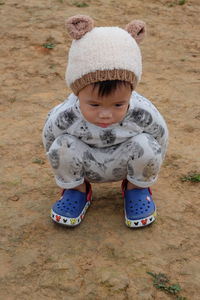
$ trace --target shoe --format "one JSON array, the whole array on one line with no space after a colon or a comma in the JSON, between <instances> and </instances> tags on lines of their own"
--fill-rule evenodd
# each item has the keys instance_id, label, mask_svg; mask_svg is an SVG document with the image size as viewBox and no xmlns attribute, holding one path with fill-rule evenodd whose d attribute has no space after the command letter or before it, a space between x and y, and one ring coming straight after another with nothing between
<instances>
[{"instance_id":1,"label":"shoe","mask_svg":"<svg viewBox=\"0 0 200 300\"><path fill-rule=\"evenodd\" d=\"M152 198L152 192L150 188L135 189L129 190L126 189L127 184L127 180L122 181L122 190L124 201L125 219L125 223L128 227L135 228L143 227L148 225L155 221L156 215L156 207L154 202Z\"/></svg>"},{"instance_id":2,"label":"shoe","mask_svg":"<svg viewBox=\"0 0 200 300\"><path fill-rule=\"evenodd\" d=\"M91 203L92 197L92 191L91 186L89 182L86 182L86 193L84 193L74 189L63 190L61 199L56 202L52 207L51 212L51 217L55 222L66 226L70 226L73 227L79 225L83 219L87 210Z\"/></svg>"}]
</instances>

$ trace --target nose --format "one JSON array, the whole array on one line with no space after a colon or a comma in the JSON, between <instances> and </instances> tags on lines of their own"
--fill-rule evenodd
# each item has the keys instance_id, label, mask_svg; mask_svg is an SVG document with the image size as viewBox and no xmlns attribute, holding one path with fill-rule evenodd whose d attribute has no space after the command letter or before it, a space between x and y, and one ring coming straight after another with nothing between
<instances>
[{"instance_id":1,"label":"nose","mask_svg":"<svg viewBox=\"0 0 200 300\"><path fill-rule=\"evenodd\" d=\"M102 109L99 113L99 118L104 119L111 119L112 117L112 112L108 109Z\"/></svg>"}]
</instances>

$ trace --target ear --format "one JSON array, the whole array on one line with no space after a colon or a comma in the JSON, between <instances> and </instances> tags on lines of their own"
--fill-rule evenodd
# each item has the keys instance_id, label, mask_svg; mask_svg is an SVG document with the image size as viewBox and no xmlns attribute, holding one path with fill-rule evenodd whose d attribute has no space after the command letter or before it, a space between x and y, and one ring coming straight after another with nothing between
<instances>
[{"instance_id":1,"label":"ear","mask_svg":"<svg viewBox=\"0 0 200 300\"><path fill-rule=\"evenodd\" d=\"M92 30L94 26L94 22L93 19L88 16L82 15L75 15L77 16L73 16L67 19L65 23L68 33L72 39L76 39L77 40L81 38L88 32Z\"/></svg>"},{"instance_id":2,"label":"ear","mask_svg":"<svg viewBox=\"0 0 200 300\"><path fill-rule=\"evenodd\" d=\"M144 39L146 32L146 26L145 22L144 22L140 20L135 20L131 22L126 26L125 30L126 29L127 30L130 35L131 33L131 36L135 39L138 44Z\"/></svg>"}]
</instances>

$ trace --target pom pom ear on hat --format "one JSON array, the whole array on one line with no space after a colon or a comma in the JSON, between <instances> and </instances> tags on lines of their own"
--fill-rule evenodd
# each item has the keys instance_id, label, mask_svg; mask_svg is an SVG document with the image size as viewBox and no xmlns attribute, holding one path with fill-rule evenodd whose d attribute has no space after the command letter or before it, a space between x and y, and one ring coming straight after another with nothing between
<instances>
[{"instance_id":1,"label":"pom pom ear on hat","mask_svg":"<svg viewBox=\"0 0 200 300\"><path fill-rule=\"evenodd\" d=\"M146 32L146 26L145 22L144 22L140 20L135 20L133 21L128 24L127 25L125 29L126 29L131 36L135 39L138 44L144 39Z\"/></svg>"},{"instance_id":2,"label":"pom pom ear on hat","mask_svg":"<svg viewBox=\"0 0 200 300\"><path fill-rule=\"evenodd\" d=\"M82 15L75 15L77 16L73 16L67 19L65 24L66 26L67 31L71 38L77 40L81 38L88 32L92 30L94 26L94 22L92 18L88 16Z\"/></svg>"}]
</instances>

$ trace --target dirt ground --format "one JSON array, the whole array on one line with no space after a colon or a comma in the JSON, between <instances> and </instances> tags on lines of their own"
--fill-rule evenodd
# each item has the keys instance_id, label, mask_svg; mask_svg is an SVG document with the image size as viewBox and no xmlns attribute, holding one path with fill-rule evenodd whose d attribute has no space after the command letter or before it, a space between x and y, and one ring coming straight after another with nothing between
<instances>
[{"instance_id":1,"label":"dirt ground","mask_svg":"<svg viewBox=\"0 0 200 300\"><path fill-rule=\"evenodd\" d=\"M147 272L164 273L175 283L179 283L182 288L181 295L191 300L200 300L200 196L199 183L182 182L180 178L190 172L200 172L200 115L199 92L200 67L199 51L200 1L191 0L180 6L178 0L150 0L146 1L134 0L85 0L86 7L77 7L84 3L71 0L0 0L0 23L1 49L0 64L1 94L0 103L1 117L0 128L1 182L0 287L0 299L13 300L57 299L70 300L98 300L105 299L124 300L179 299L155 288ZM157 221L151 226L138 230L131 230L124 225L123 206L119 183L94 185L94 200L82 224L74 229L63 228L53 223L49 216L51 205L59 198L60 190L56 185L49 165L46 159L41 139L41 133L47 113L52 107L64 100L69 92L64 81L67 49L71 42L65 31L64 20L74 14L87 14L93 17L97 26L116 25L123 27L133 19L143 19L147 24L148 34L141 46L143 57L143 77L136 90L151 100L165 117L170 131L170 142L166 159L160 174L159 180L153 188L153 194L158 210ZM54 48L48 50L43 45L50 42Z\"/></svg>"}]
</instances>

